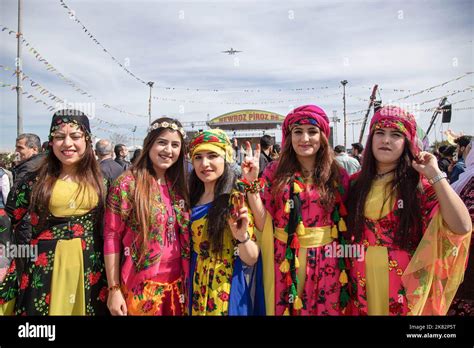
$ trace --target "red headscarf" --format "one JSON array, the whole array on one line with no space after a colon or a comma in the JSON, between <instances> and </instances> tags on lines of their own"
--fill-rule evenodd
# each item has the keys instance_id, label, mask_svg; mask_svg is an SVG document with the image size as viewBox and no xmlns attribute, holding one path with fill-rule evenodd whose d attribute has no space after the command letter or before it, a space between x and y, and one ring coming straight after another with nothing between
<instances>
[{"instance_id":1,"label":"red headscarf","mask_svg":"<svg viewBox=\"0 0 474 348\"><path fill-rule=\"evenodd\" d=\"M402 109L400 107L387 105L383 107L376 112L372 118L370 125L371 135L376 129L383 128L393 128L398 130L404 134L411 144L411 151L413 156L417 156L420 151L417 134L417 127L415 119L413 115Z\"/></svg>"},{"instance_id":2,"label":"red headscarf","mask_svg":"<svg viewBox=\"0 0 474 348\"><path fill-rule=\"evenodd\" d=\"M325 135L328 139L330 134L329 120L324 110L317 106L313 105L305 105L299 107L295 109L287 115L283 123L282 132L282 148L284 145L286 137L290 134L291 129L296 125L311 124L317 126Z\"/></svg>"}]
</instances>

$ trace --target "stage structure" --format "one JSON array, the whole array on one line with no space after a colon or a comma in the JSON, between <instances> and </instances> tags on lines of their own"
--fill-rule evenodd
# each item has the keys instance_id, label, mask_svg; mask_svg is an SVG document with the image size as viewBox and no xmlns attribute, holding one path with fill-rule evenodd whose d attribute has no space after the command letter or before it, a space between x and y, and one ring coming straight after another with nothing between
<instances>
[{"instance_id":1,"label":"stage structure","mask_svg":"<svg viewBox=\"0 0 474 348\"><path fill-rule=\"evenodd\" d=\"M246 141L250 141L254 147L259 141L260 137L266 134L274 137L276 143L281 143L281 126L284 120L285 116L273 112L261 110L240 110L227 113L216 117L208 121L182 122L188 137L192 137L198 131L213 128L219 128L226 131L230 139L236 138L239 144L242 144Z\"/></svg>"}]
</instances>

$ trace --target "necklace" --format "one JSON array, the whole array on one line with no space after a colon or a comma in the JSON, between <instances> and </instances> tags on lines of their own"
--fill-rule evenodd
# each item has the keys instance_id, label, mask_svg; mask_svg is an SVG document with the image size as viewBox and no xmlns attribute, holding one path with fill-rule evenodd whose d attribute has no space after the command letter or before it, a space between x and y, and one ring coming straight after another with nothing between
<instances>
[{"instance_id":1,"label":"necklace","mask_svg":"<svg viewBox=\"0 0 474 348\"><path fill-rule=\"evenodd\" d=\"M168 190L169 198L170 196L170 201L171 211L168 210L168 206L165 203L160 194L160 199L162 206L162 210L163 216L169 215L168 216L165 227L165 231L168 245L172 244L174 243L176 239L175 222L175 216L172 198L171 190L169 189L167 181L165 179L166 186L162 188Z\"/></svg>"},{"instance_id":2,"label":"necklace","mask_svg":"<svg viewBox=\"0 0 474 348\"><path fill-rule=\"evenodd\" d=\"M394 169L393 169L389 171L384 173L378 174L376 174L374 178L377 180L382 178L388 174L393 172L396 170Z\"/></svg>"},{"instance_id":3,"label":"necklace","mask_svg":"<svg viewBox=\"0 0 474 348\"><path fill-rule=\"evenodd\" d=\"M313 170L310 170L302 169L302 178L305 179L311 178L313 175Z\"/></svg>"}]
</instances>

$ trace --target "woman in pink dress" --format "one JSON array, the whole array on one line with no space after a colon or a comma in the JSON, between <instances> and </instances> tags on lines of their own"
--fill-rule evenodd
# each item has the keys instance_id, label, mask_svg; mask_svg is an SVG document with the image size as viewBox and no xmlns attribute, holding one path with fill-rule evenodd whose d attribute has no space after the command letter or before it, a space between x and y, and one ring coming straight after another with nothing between
<instances>
[{"instance_id":1,"label":"woman in pink dress","mask_svg":"<svg viewBox=\"0 0 474 348\"><path fill-rule=\"evenodd\" d=\"M344 259L338 259L332 251L337 240L339 232L345 232L346 228L343 216L347 214L343 201L348 187L348 174L335 161L328 140L330 134L329 121L324 111L313 104L295 108L285 119L283 126L282 152L279 160L268 165L263 173L261 183L257 180L259 148L255 150L255 157L250 156L246 158L242 165L244 180L249 186L264 186L261 195L247 192L248 200L255 217L255 225L262 233L260 239L264 268L264 279L267 315L339 315L341 311L340 301L341 285L347 284ZM251 149L248 143L247 153L251 155Z\"/></svg>"},{"instance_id":2,"label":"woman in pink dress","mask_svg":"<svg viewBox=\"0 0 474 348\"><path fill-rule=\"evenodd\" d=\"M185 180L185 150L184 141L185 133L180 123L176 120L168 118L160 118L152 123L145 139L142 152L133 168L123 174L114 182L109 191L105 216L104 238L105 260L109 290L108 307L112 315L184 315L186 311L186 285L189 272L190 249L189 238L189 217L187 191Z\"/></svg>"},{"instance_id":3,"label":"woman in pink dress","mask_svg":"<svg viewBox=\"0 0 474 348\"><path fill-rule=\"evenodd\" d=\"M392 106L385 106L376 112L372 119L361 171L352 176L348 207L348 226L352 245L363 250L364 257L351 259L349 278L351 298L347 313L354 315L445 315L462 279L467 258L472 224L466 207L447 182L446 175L439 170L435 156L429 153L420 151L417 145L415 117L400 108Z\"/></svg>"}]
</instances>

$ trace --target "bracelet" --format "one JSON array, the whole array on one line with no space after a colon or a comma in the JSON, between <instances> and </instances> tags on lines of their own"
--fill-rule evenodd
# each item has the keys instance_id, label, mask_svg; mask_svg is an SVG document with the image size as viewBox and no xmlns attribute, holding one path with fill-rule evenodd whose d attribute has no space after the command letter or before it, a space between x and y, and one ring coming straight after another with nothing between
<instances>
[{"instance_id":1,"label":"bracelet","mask_svg":"<svg viewBox=\"0 0 474 348\"><path fill-rule=\"evenodd\" d=\"M109 292L116 291L116 290L120 290L121 288L120 284L116 284L108 288Z\"/></svg>"},{"instance_id":2,"label":"bracelet","mask_svg":"<svg viewBox=\"0 0 474 348\"><path fill-rule=\"evenodd\" d=\"M250 184L245 178L240 180L237 183L238 186L242 187L243 191L246 193L250 192L254 194L259 192L263 190L264 184L264 180L263 178L257 179L253 181Z\"/></svg>"},{"instance_id":3,"label":"bracelet","mask_svg":"<svg viewBox=\"0 0 474 348\"><path fill-rule=\"evenodd\" d=\"M250 240L250 236L248 232L248 231L246 232L247 236L246 239L243 241L239 241L237 238L237 244L244 244Z\"/></svg>"},{"instance_id":4,"label":"bracelet","mask_svg":"<svg viewBox=\"0 0 474 348\"><path fill-rule=\"evenodd\" d=\"M445 172L441 172L441 173L430 179L428 179L428 182L432 185L433 185L439 181L445 178L447 178L447 174Z\"/></svg>"}]
</instances>

